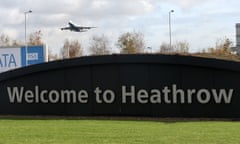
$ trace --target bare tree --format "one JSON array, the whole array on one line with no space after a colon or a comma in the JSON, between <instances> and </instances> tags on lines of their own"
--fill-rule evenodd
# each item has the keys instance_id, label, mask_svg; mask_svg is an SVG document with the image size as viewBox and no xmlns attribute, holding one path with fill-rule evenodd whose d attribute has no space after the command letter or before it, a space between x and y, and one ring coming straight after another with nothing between
<instances>
[{"instance_id":1,"label":"bare tree","mask_svg":"<svg viewBox=\"0 0 240 144\"><path fill-rule=\"evenodd\" d=\"M173 45L175 46L173 46L176 53L188 53L189 51L189 43L186 41L178 41L180 42L175 42L177 43Z\"/></svg>"},{"instance_id":2,"label":"bare tree","mask_svg":"<svg viewBox=\"0 0 240 144\"><path fill-rule=\"evenodd\" d=\"M57 60L59 59L57 54L53 54L52 50L49 49L48 52L48 61L52 61Z\"/></svg>"},{"instance_id":3,"label":"bare tree","mask_svg":"<svg viewBox=\"0 0 240 144\"><path fill-rule=\"evenodd\" d=\"M40 29L39 31L32 33L29 35L28 45L42 45L43 44L42 39L43 34L42 33Z\"/></svg>"},{"instance_id":4,"label":"bare tree","mask_svg":"<svg viewBox=\"0 0 240 144\"><path fill-rule=\"evenodd\" d=\"M20 46L24 44L22 42L17 40L13 40L11 45L14 46Z\"/></svg>"},{"instance_id":5,"label":"bare tree","mask_svg":"<svg viewBox=\"0 0 240 144\"><path fill-rule=\"evenodd\" d=\"M8 35L2 34L1 33L0 40L0 46L10 46L10 39Z\"/></svg>"},{"instance_id":6,"label":"bare tree","mask_svg":"<svg viewBox=\"0 0 240 144\"><path fill-rule=\"evenodd\" d=\"M170 49L169 44L165 43L161 43L163 44L160 46L160 53L169 53L167 54L172 53L187 53L189 50L189 43L186 41L178 41L180 42L176 42L175 45L174 43Z\"/></svg>"},{"instance_id":7,"label":"bare tree","mask_svg":"<svg viewBox=\"0 0 240 144\"><path fill-rule=\"evenodd\" d=\"M23 45L23 42L22 42L18 40L11 40L9 36L4 34L1 34L0 39L0 46L19 46ZM40 31L36 31L38 32L31 33L29 36L28 45L43 45L42 38L42 32Z\"/></svg>"},{"instance_id":8,"label":"bare tree","mask_svg":"<svg viewBox=\"0 0 240 144\"><path fill-rule=\"evenodd\" d=\"M61 55L63 59L68 58L69 58L69 53L70 43L68 39L67 38L64 42L63 48L60 50L60 55Z\"/></svg>"},{"instance_id":9,"label":"bare tree","mask_svg":"<svg viewBox=\"0 0 240 144\"><path fill-rule=\"evenodd\" d=\"M60 52L63 59L67 58L71 58L78 57L82 56L83 51L81 45L78 41L78 40L69 41L67 38L64 43L64 45Z\"/></svg>"},{"instance_id":10,"label":"bare tree","mask_svg":"<svg viewBox=\"0 0 240 144\"><path fill-rule=\"evenodd\" d=\"M222 43L221 43L218 45L217 45L216 49L221 49L224 51L222 52L230 53L231 52L231 48L233 43L232 40L231 42L229 38L225 38Z\"/></svg>"},{"instance_id":11,"label":"bare tree","mask_svg":"<svg viewBox=\"0 0 240 144\"><path fill-rule=\"evenodd\" d=\"M145 48L144 35L142 33L138 32L134 32L130 33L131 32L129 32L122 34L119 38L117 43L117 47L120 49L121 53L128 54L130 54L143 53Z\"/></svg>"},{"instance_id":12,"label":"bare tree","mask_svg":"<svg viewBox=\"0 0 240 144\"><path fill-rule=\"evenodd\" d=\"M208 48L207 52L212 54L223 55L231 55L231 48L233 44L231 40L230 42L230 39L226 38L222 39L217 40L216 45L215 47Z\"/></svg>"},{"instance_id":13,"label":"bare tree","mask_svg":"<svg viewBox=\"0 0 240 144\"><path fill-rule=\"evenodd\" d=\"M170 49L168 44L164 42L165 43L162 43L160 47L160 51L158 52L163 53L165 54L166 53L171 53L172 52L172 48Z\"/></svg>"},{"instance_id":14,"label":"bare tree","mask_svg":"<svg viewBox=\"0 0 240 144\"><path fill-rule=\"evenodd\" d=\"M110 50L111 48L109 46L109 42L107 38L103 35L99 37L97 36L93 36L91 41L90 44L90 50L93 55L105 55L110 54L111 51Z\"/></svg>"}]
</instances>

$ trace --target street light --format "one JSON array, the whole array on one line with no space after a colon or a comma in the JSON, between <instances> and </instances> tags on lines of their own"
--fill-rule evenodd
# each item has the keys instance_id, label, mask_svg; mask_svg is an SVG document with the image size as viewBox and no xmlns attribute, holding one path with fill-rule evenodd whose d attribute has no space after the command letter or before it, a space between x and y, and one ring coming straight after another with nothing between
<instances>
[{"instance_id":1,"label":"street light","mask_svg":"<svg viewBox=\"0 0 240 144\"><path fill-rule=\"evenodd\" d=\"M171 13L175 12L173 11L175 10L171 10L170 12L169 10L169 39L170 37L169 46L170 50L172 46L171 45L171 40L172 42L171 35Z\"/></svg>"},{"instance_id":2,"label":"street light","mask_svg":"<svg viewBox=\"0 0 240 144\"><path fill-rule=\"evenodd\" d=\"M28 52L27 39L27 21L26 23L27 19L27 14L32 13L32 10L30 10L25 12L24 11L25 19L25 45L26 59L26 67L28 64Z\"/></svg>"}]
</instances>

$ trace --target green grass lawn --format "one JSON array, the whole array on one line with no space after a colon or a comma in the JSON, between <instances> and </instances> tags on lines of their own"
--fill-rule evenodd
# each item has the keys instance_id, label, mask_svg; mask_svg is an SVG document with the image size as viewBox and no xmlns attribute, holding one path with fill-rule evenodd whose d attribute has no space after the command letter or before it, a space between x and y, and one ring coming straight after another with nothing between
<instances>
[{"instance_id":1,"label":"green grass lawn","mask_svg":"<svg viewBox=\"0 0 240 144\"><path fill-rule=\"evenodd\" d=\"M135 120L115 120L71 119L65 119L61 118L53 119L39 119L7 118L0 118L0 144L240 144L240 122L214 121L171 121L163 120L165 121Z\"/></svg>"}]
</instances>

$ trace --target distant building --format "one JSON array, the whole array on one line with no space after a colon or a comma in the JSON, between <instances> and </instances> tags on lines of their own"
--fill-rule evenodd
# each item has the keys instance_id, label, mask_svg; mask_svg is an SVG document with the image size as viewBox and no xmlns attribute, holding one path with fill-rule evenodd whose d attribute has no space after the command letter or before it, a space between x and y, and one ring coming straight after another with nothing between
<instances>
[{"instance_id":1,"label":"distant building","mask_svg":"<svg viewBox=\"0 0 240 144\"><path fill-rule=\"evenodd\" d=\"M235 53L236 51L236 54L240 55L240 23L237 23L236 26L236 47L232 47L232 49Z\"/></svg>"}]
</instances>

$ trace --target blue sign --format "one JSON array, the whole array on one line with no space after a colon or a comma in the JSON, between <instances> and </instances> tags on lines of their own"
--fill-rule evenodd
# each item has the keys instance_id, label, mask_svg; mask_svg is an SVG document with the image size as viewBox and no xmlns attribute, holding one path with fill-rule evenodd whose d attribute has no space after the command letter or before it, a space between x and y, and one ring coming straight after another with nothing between
<instances>
[{"instance_id":1,"label":"blue sign","mask_svg":"<svg viewBox=\"0 0 240 144\"><path fill-rule=\"evenodd\" d=\"M36 64L44 62L44 50L43 46L28 46L27 48L25 47L21 47L21 52L22 66L24 66ZM27 57L26 55L27 53Z\"/></svg>"}]
</instances>

